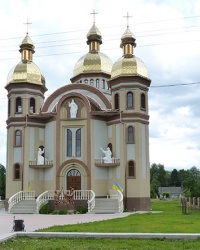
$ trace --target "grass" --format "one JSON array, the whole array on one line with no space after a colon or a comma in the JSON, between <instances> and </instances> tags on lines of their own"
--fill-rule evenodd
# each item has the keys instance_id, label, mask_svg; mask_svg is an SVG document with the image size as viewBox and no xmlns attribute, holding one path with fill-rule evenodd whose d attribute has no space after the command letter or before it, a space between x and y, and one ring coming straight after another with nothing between
<instances>
[{"instance_id":1,"label":"grass","mask_svg":"<svg viewBox=\"0 0 200 250\"><path fill-rule=\"evenodd\" d=\"M77 238L79 239L73 238L46 238L48 239L40 238L35 238L31 239L27 237L20 238L14 239L4 243L5 244L0 244L0 249L5 250L51 250L49 249L56 250L73 250L71 249L80 250L123 250L134 250L175 250L180 249L195 250L200 249L200 240L190 241L180 241L158 240L148 240L126 239L87 239Z\"/></svg>"},{"instance_id":2,"label":"grass","mask_svg":"<svg viewBox=\"0 0 200 250\"><path fill-rule=\"evenodd\" d=\"M54 226L49 228L38 230L38 232L105 232L116 233L114 232L123 233L133 233L137 232L144 233L200 233L200 213L195 213L188 215L183 215L180 205L180 201L176 200L177 201L166 200L162 201L158 200L152 200L152 210L154 213L136 214L132 214L124 218L115 219L88 223L81 223L73 225L59 226ZM161 212L157 214L156 212Z\"/></svg>"},{"instance_id":3,"label":"grass","mask_svg":"<svg viewBox=\"0 0 200 250\"><path fill-rule=\"evenodd\" d=\"M130 215L124 218L87 223L80 223L75 225L57 226L52 227L40 230L37 232L130 232L148 232L157 233L155 232L164 233L200 233L200 213L195 213L188 215L183 215L181 209L179 201L168 201L152 200L152 211L156 213L135 214ZM155 250L160 249L164 250L183 249L192 250L200 249L200 239L191 241L189 240L156 240L128 239L112 239L68 238L37 238L19 237L0 244L0 249L9 250L13 249L14 250L26 250L66 249L75 249L79 250L86 249L91 250L93 249L98 250L130 249ZM162 211L160 214L155 212Z\"/></svg>"}]
</instances>

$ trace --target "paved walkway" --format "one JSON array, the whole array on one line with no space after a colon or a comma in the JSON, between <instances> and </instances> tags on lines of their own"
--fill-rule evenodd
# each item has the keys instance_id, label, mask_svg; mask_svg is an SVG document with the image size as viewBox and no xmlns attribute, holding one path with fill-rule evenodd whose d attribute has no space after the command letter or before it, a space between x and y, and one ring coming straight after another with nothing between
<instances>
[{"instance_id":1,"label":"paved walkway","mask_svg":"<svg viewBox=\"0 0 200 250\"><path fill-rule=\"evenodd\" d=\"M98 238L140 238L153 239L157 238L164 239L173 239L171 240L180 239L188 239L192 240L196 239L200 237L199 233L195 234L171 233L75 233L71 232L67 233L50 233L46 232L42 233L38 233L34 232L35 230L52 226L57 225L75 224L89 222L105 220L109 219L120 218L128 216L131 213L106 214L87 214L65 215L52 215L30 214L11 214L7 213L4 209L0 209L0 242L2 242L13 237L21 236L25 235L31 237L80 237L89 238L93 237ZM15 216L15 219L24 219L25 228L26 232L12 232L13 220L13 216Z\"/></svg>"},{"instance_id":2,"label":"paved walkway","mask_svg":"<svg viewBox=\"0 0 200 250\"><path fill-rule=\"evenodd\" d=\"M3 209L0 209L0 239L4 238L4 237L12 232L13 222L13 218L15 215L15 219L22 219L24 220L25 228L26 232L32 232L38 229L45 228L56 225L60 225L73 224L89 222L98 221L116 218L120 218L128 216L130 213L105 214L89 214L57 215L53 215L31 214L10 214Z\"/></svg>"}]
</instances>

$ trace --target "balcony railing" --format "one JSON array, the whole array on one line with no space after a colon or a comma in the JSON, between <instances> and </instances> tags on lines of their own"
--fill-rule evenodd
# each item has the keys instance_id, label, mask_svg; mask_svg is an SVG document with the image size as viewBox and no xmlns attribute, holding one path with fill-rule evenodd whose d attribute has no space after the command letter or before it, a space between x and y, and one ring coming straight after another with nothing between
<instances>
[{"instance_id":1,"label":"balcony railing","mask_svg":"<svg viewBox=\"0 0 200 250\"><path fill-rule=\"evenodd\" d=\"M103 158L98 158L96 159L95 160L95 166L110 166L108 167L113 166L119 166L120 164L120 159L114 158L112 158L112 162L108 163L104 162Z\"/></svg>"},{"instance_id":2,"label":"balcony railing","mask_svg":"<svg viewBox=\"0 0 200 250\"><path fill-rule=\"evenodd\" d=\"M44 164L37 164L37 161L35 160L30 160L29 163L29 167L32 168L38 168L36 169L45 168L49 168L53 167L53 160L45 160Z\"/></svg>"}]
</instances>

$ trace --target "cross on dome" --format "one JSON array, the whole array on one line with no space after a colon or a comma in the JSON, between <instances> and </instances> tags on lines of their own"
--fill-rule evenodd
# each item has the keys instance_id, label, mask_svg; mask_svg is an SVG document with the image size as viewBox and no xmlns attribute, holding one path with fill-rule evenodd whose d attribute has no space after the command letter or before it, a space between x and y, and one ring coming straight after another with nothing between
<instances>
[{"instance_id":1,"label":"cross on dome","mask_svg":"<svg viewBox=\"0 0 200 250\"><path fill-rule=\"evenodd\" d=\"M27 17L27 22L26 23L22 23L26 25L27 25L27 30L26 34L28 34L28 25L32 24L33 23L28 22L28 18Z\"/></svg>"},{"instance_id":2,"label":"cross on dome","mask_svg":"<svg viewBox=\"0 0 200 250\"><path fill-rule=\"evenodd\" d=\"M93 22L95 25L95 15L99 13L94 12L96 11L94 9L92 13L89 13L93 15Z\"/></svg>"},{"instance_id":3,"label":"cross on dome","mask_svg":"<svg viewBox=\"0 0 200 250\"><path fill-rule=\"evenodd\" d=\"M133 16L129 16L128 12L127 11L127 16L123 16L126 18L127 18L127 28L129 28L129 18Z\"/></svg>"}]
</instances>

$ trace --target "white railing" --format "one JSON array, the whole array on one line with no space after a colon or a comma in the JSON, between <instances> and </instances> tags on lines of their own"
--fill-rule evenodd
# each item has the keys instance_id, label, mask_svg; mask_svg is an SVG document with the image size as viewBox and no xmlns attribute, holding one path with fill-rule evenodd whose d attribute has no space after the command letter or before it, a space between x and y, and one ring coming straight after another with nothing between
<instances>
[{"instance_id":1,"label":"white railing","mask_svg":"<svg viewBox=\"0 0 200 250\"><path fill-rule=\"evenodd\" d=\"M53 160L48 160L46 158L44 164L37 164L37 160L29 160L29 165L39 165L37 166L44 165L53 165Z\"/></svg>"},{"instance_id":2,"label":"white railing","mask_svg":"<svg viewBox=\"0 0 200 250\"><path fill-rule=\"evenodd\" d=\"M19 192L10 197L10 199L8 201L9 206L8 208L8 212L10 212L12 207L16 204L22 200L35 200L35 191L19 191Z\"/></svg>"},{"instance_id":3,"label":"white railing","mask_svg":"<svg viewBox=\"0 0 200 250\"><path fill-rule=\"evenodd\" d=\"M94 207L93 202L91 202L91 200L93 197L94 196L95 198L95 195L93 191L91 190L74 190L74 200L87 200L88 202L88 210ZM36 201L37 205L37 213L39 213L40 208L49 202L47 201L50 200L54 200L54 198L55 190L49 190L47 191L46 191L40 195L38 197ZM65 190L61 193L60 198L61 199L59 200L64 201L64 194L62 193L70 194L70 190Z\"/></svg>"},{"instance_id":4,"label":"white railing","mask_svg":"<svg viewBox=\"0 0 200 250\"><path fill-rule=\"evenodd\" d=\"M88 201L88 212L90 212L94 209L95 205L95 195L94 191L90 190L91 194L91 197Z\"/></svg>"},{"instance_id":5,"label":"white railing","mask_svg":"<svg viewBox=\"0 0 200 250\"><path fill-rule=\"evenodd\" d=\"M116 158L112 158L112 162L108 163L105 163L103 159L104 158L99 158L95 159L95 164L109 164L107 165L112 164L119 164L120 163L120 159Z\"/></svg>"},{"instance_id":6,"label":"white railing","mask_svg":"<svg viewBox=\"0 0 200 250\"><path fill-rule=\"evenodd\" d=\"M110 190L110 198L113 199L118 199L118 210L121 214L124 210L123 197L123 196L122 192L118 190Z\"/></svg>"}]
</instances>

